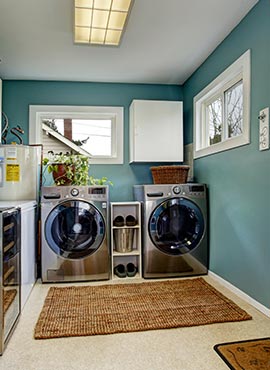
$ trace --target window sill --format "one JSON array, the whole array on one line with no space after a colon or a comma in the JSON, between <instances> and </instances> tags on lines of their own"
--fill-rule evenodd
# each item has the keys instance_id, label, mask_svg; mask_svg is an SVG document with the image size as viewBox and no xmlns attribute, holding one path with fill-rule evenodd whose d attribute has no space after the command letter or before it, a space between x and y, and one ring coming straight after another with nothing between
<instances>
[{"instance_id":1,"label":"window sill","mask_svg":"<svg viewBox=\"0 0 270 370\"><path fill-rule=\"evenodd\" d=\"M241 136L229 139L220 143L214 144L208 147L197 150L194 150L194 159L196 159L210 155L221 152L236 148L250 143L250 141L249 137L244 137L243 135Z\"/></svg>"}]
</instances>

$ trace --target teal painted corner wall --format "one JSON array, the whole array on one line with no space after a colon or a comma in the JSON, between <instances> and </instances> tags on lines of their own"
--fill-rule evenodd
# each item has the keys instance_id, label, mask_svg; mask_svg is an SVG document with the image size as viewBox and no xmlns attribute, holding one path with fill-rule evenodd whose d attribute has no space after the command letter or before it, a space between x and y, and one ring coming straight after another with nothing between
<instances>
[{"instance_id":1,"label":"teal painted corner wall","mask_svg":"<svg viewBox=\"0 0 270 370\"><path fill-rule=\"evenodd\" d=\"M251 49L251 144L195 160L195 176L197 181L206 183L209 187L210 245L210 270L231 283L265 306L270 308L270 157L270 150L259 152L259 139L258 116L261 109L270 106L270 0L260 0L253 9L189 79L184 85L184 109L185 143L193 142L193 97L248 49Z\"/></svg>"},{"instance_id":2,"label":"teal painted corner wall","mask_svg":"<svg viewBox=\"0 0 270 370\"><path fill-rule=\"evenodd\" d=\"M10 127L18 124L25 130L24 139L24 143L28 144L29 126L29 105L81 105L104 106L124 106L124 165L91 165L90 170L91 174L96 178L106 176L113 182L114 186L110 187L110 197L111 201L127 201L133 199L132 188L133 184L143 184L152 183L150 168L153 163L141 164L129 164L129 105L133 99L168 100L183 100L182 87L175 85L127 84L74 82L32 81L23 81L3 80L3 110L9 118Z\"/></svg>"}]
</instances>

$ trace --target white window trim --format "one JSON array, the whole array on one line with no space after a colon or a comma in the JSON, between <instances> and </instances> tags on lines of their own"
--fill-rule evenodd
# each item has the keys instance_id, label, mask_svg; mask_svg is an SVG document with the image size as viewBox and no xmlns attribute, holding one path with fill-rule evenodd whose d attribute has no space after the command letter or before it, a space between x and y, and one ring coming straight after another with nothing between
<instances>
[{"instance_id":1,"label":"white window trim","mask_svg":"<svg viewBox=\"0 0 270 370\"><path fill-rule=\"evenodd\" d=\"M123 164L123 135L124 129L123 124L124 118L123 120L124 107L82 106L71 106L29 105L29 144L38 144L42 143L42 119L49 118L89 118L89 114L91 114L91 118L103 118L107 118L112 119L112 150L113 152L111 157L99 156L91 157L91 164Z\"/></svg>"},{"instance_id":2,"label":"white window trim","mask_svg":"<svg viewBox=\"0 0 270 370\"><path fill-rule=\"evenodd\" d=\"M248 50L198 94L194 98L193 110L194 112L193 126L194 136L194 158L198 158L248 144L250 143L250 62L250 50ZM243 133L239 136L228 138L222 142L207 146L205 143L205 135L206 125L204 121L204 116L203 112L205 103L222 89L227 86L230 87L239 79L243 79Z\"/></svg>"}]
</instances>

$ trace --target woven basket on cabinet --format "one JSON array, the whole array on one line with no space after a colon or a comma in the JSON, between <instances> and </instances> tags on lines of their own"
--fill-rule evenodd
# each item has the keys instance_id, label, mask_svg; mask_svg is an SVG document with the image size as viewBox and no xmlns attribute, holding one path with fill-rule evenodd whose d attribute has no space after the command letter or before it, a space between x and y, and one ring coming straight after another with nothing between
<instances>
[{"instance_id":1,"label":"woven basket on cabinet","mask_svg":"<svg viewBox=\"0 0 270 370\"><path fill-rule=\"evenodd\" d=\"M151 167L151 170L154 184L175 184L186 183L190 166L178 166L174 165L172 166L161 166Z\"/></svg>"}]
</instances>

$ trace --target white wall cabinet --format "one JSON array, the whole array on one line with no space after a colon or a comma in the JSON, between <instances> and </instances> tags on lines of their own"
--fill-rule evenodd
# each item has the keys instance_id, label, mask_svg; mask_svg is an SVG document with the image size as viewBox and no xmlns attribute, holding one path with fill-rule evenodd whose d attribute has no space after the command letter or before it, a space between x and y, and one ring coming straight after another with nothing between
<instances>
[{"instance_id":1,"label":"white wall cabinet","mask_svg":"<svg viewBox=\"0 0 270 370\"><path fill-rule=\"evenodd\" d=\"M142 274L141 247L141 202L111 202L111 263L112 279L124 279L120 278L114 274L114 269L117 265L122 264L126 267L128 263L133 263L137 269L137 274L133 277L126 277L125 279L141 278ZM117 251L117 241L115 237L115 231L118 232L125 231L128 229L132 230L133 235L133 239L131 251L125 252ZM126 219L129 215L133 216L137 223L133 226L126 226ZM114 221L117 216L122 216L124 220L124 226L115 226Z\"/></svg>"},{"instance_id":2,"label":"white wall cabinet","mask_svg":"<svg viewBox=\"0 0 270 370\"><path fill-rule=\"evenodd\" d=\"M143 100L133 100L130 106L129 113L130 157L128 162L183 162L183 103L179 101L165 101Z\"/></svg>"}]
</instances>

